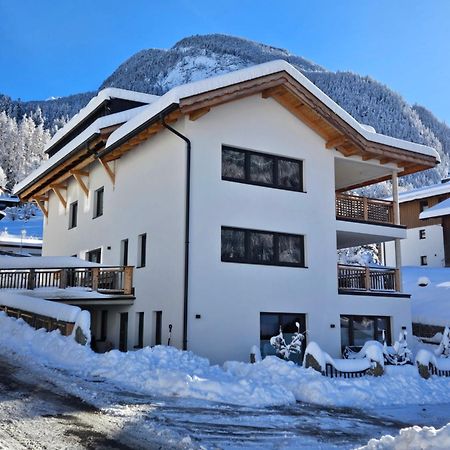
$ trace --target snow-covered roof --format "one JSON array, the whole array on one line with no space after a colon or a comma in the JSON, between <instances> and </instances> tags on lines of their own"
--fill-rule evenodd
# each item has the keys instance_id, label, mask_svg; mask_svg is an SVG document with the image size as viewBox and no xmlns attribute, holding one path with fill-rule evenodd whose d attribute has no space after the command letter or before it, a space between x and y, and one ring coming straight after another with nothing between
<instances>
[{"instance_id":1,"label":"snow-covered roof","mask_svg":"<svg viewBox=\"0 0 450 450\"><path fill-rule=\"evenodd\" d=\"M0 269L28 269L32 268L37 269L48 269L71 268L103 267L103 265L101 264L90 262L79 258L66 256L44 256L40 257L36 256L18 258L9 256L0 256Z\"/></svg>"},{"instance_id":2,"label":"snow-covered roof","mask_svg":"<svg viewBox=\"0 0 450 450\"><path fill-rule=\"evenodd\" d=\"M420 199L427 198L434 196L450 193L450 182L446 182L444 183L440 183L433 185L422 187L399 193L399 202L402 203ZM392 196L385 198L388 200L392 200Z\"/></svg>"},{"instance_id":3,"label":"snow-covered roof","mask_svg":"<svg viewBox=\"0 0 450 450\"><path fill-rule=\"evenodd\" d=\"M432 325L443 326L450 325L450 268L413 267L410 266L402 268L402 278L405 291L411 294L411 298L412 318L413 322ZM419 286L419 278L422 285L425 280L428 284L425 286Z\"/></svg>"},{"instance_id":4,"label":"snow-covered roof","mask_svg":"<svg viewBox=\"0 0 450 450\"><path fill-rule=\"evenodd\" d=\"M89 101L87 105L71 118L65 126L56 132L45 148L45 151L52 147L62 138L99 107L104 102L111 99L121 99L148 104L156 100L158 96L117 88L107 88L98 92L98 94Z\"/></svg>"},{"instance_id":5,"label":"snow-covered roof","mask_svg":"<svg viewBox=\"0 0 450 450\"><path fill-rule=\"evenodd\" d=\"M426 219L440 217L448 215L450 215L450 198L447 199L430 208L428 208L421 213L420 212L419 218L422 219Z\"/></svg>"},{"instance_id":6,"label":"snow-covered roof","mask_svg":"<svg viewBox=\"0 0 450 450\"><path fill-rule=\"evenodd\" d=\"M286 72L302 85L361 135L371 142L388 145L424 155L432 156L440 162L440 158L436 150L430 147L379 134L362 125L316 86L306 77L292 65L283 60L276 60L221 75L175 87L149 105L139 114L112 133L107 141L106 148L110 147L130 134L141 125L158 116L162 111L175 104L179 104L182 99L235 84L240 83L276 73Z\"/></svg>"},{"instance_id":7,"label":"snow-covered roof","mask_svg":"<svg viewBox=\"0 0 450 450\"><path fill-rule=\"evenodd\" d=\"M87 140L96 135L99 134L101 129L126 122L136 115L142 112L147 107L145 106L138 107L117 113L101 117L94 121L90 126L68 143L59 151L54 155L41 163L39 167L14 187L14 193L19 193L26 187L70 155L72 152L76 151L79 146L84 144Z\"/></svg>"},{"instance_id":8,"label":"snow-covered roof","mask_svg":"<svg viewBox=\"0 0 450 450\"><path fill-rule=\"evenodd\" d=\"M22 236L16 235L12 235L6 232L0 232L0 245L25 245L29 247L42 247L42 239L34 237Z\"/></svg>"}]
</instances>

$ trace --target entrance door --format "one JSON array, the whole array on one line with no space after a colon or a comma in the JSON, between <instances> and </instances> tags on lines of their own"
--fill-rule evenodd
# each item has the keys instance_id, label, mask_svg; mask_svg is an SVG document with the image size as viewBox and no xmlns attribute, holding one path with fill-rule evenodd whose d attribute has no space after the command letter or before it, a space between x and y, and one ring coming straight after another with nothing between
<instances>
[{"instance_id":1,"label":"entrance door","mask_svg":"<svg viewBox=\"0 0 450 450\"><path fill-rule=\"evenodd\" d=\"M128 323L128 313L120 313L120 321L119 346L119 350L123 352L127 351Z\"/></svg>"}]
</instances>

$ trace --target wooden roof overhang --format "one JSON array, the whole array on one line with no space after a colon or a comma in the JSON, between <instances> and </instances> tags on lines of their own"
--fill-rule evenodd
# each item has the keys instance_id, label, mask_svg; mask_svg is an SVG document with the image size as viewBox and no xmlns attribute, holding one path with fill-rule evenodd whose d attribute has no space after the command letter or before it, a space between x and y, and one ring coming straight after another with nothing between
<instances>
[{"instance_id":1,"label":"wooden roof overhang","mask_svg":"<svg viewBox=\"0 0 450 450\"><path fill-rule=\"evenodd\" d=\"M276 73L237 83L180 99L179 103L174 103L130 132L112 145L105 148L107 138L114 129L97 137L97 141L91 142L67 160L59 164L50 172L20 193L20 198L24 200L38 198L50 190L52 184L61 183L71 176L70 170L79 170L99 158L103 164L115 160L158 133L164 128L163 121L169 124L174 122L184 115L188 115L191 120L196 120L209 112L213 107L256 94L261 94L263 98L272 98L321 136L325 141L325 148L335 149L345 157L357 155L364 161L376 159L381 165L393 164L398 167L400 176L435 167L437 162L434 156L424 154L368 140L339 115L303 85L284 70ZM351 189L391 178L390 174L375 180L346 188ZM96 151L92 150L95 145Z\"/></svg>"},{"instance_id":2,"label":"wooden roof overhang","mask_svg":"<svg viewBox=\"0 0 450 450\"><path fill-rule=\"evenodd\" d=\"M383 165L388 164L395 164L399 169L399 175L404 175L435 167L437 162L434 156L424 154L368 140L309 90L286 72L282 71L277 73L238 83L184 98L169 108L123 138L112 147L103 151L105 160L110 161L118 158L123 154L145 140L158 133L163 127L161 120L163 116L168 123L176 121L181 115L189 115L191 120L196 120L210 111L213 107L252 95L261 94L263 98L272 98L283 106L322 137L326 142L325 146L329 149L335 149L346 157L358 155L365 161L375 159ZM373 183L389 179L390 175L369 182ZM350 186L354 188L359 186Z\"/></svg>"},{"instance_id":3,"label":"wooden roof overhang","mask_svg":"<svg viewBox=\"0 0 450 450\"><path fill-rule=\"evenodd\" d=\"M93 135L87 140L72 151L57 164L46 171L18 194L22 201L28 201L35 200L38 204L47 199L48 192L55 187L64 187L68 179L81 171L97 159L97 152L105 146L108 136L119 126L113 126L101 130Z\"/></svg>"}]
</instances>

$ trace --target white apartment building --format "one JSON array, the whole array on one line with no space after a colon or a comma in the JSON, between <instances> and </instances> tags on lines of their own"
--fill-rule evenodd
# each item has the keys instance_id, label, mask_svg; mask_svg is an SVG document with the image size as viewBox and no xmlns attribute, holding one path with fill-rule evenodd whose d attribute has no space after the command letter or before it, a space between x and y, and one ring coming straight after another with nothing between
<instances>
[{"instance_id":1,"label":"white apartment building","mask_svg":"<svg viewBox=\"0 0 450 450\"><path fill-rule=\"evenodd\" d=\"M296 320L304 332L334 357L347 345L361 345L366 339L381 339L382 329L395 338L403 327L411 333L410 296L402 291L398 268L401 264L399 240L406 237L406 228L400 225L397 196L397 177L436 166L439 155L431 148L384 136L357 122L292 66L284 61L276 61L175 88L160 97L109 88L101 92L51 140L48 149L50 158L15 189L22 200L36 200L45 214L43 255L74 255L114 266L133 266L133 294L76 303L92 311L92 334L122 349L169 343L207 357L214 363L232 359L248 361L251 346L260 345L263 355L272 352L267 340L282 327L286 336L295 331ZM397 254L395 269L337 266L337 249L351 246L396 241ZM344 191L391 178L394 184L394 202L345 195Z\"/></svg>"}]
</instances>

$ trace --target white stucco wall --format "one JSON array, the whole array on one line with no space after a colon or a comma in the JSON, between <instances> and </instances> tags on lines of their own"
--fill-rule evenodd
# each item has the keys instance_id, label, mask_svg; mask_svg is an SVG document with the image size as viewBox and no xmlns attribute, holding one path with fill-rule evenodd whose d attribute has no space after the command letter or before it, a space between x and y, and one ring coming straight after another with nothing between
<instances>
[{"instance_id":1,"label":"white stucco wall","mask_svg":"<svg viewBox=\"0 0 450 450\"><path fill-rule=\"evenodd\" d=\"M68 230L69 208L64 209L55 194L51 193L49 203L49 215L44 227L43 255L69 255L76 254L84 258L86 251L102 247L102 263L120 265L120 241L129 238L129 265L137 266L138 234L147 233L147 267L134 269L134 284L136 291L136 299L132 307L115 307L109 315L109 333L114 345L118 347L119 333L119 312L128 312L128 347L132 349L135 343L135 325L136 313L144 310L144 343L149 346L154 340L154 322L153 311L163 310L162 342L167 344L168 324L173 324L172 343L181 347L182 335L182 305L180 301L183 293L184 217L185 151L183 142L167 132L162 132L153 139L145 142L116 161L116 182L114 186L100 163L94 163L89 169L89 199L85 196L74 179L70 179L67 193L68 205L78 199L78 227ZM93 192L104 185L104 215L93 219Z\"/></svg>"},{"instance_id":2,"label":"white stucco wall","mask_svg":"<svg viewBox=\"0 0 450 450\"><path fill-rule=\"evenodd\" d=\"M427 256L427 265L431 267L444 267L445 262L443 235L443 229L441 225L433 225L417 228L407 229L407 238L401 241L402 266L421 266L421 256ZM386 255L387 266L391 264L395 265L395 252L394 243L389 242L385 243ZM425 230L425 239L420 239L420 230Z\"/></svg>"}]
</instances>

